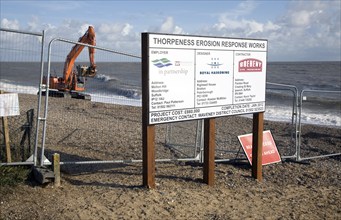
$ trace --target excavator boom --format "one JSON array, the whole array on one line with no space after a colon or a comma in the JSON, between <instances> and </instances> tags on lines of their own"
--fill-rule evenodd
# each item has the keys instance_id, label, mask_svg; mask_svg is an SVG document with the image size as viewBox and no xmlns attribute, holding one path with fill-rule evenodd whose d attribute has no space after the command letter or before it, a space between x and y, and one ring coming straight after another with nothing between
<instances>
[{"instance_id":1,"label":"excavator boom","mask_svg":"<svg viewBox=\"0 0 341 220\"><path fill-rule=\"evenodd\" d=\"M74 68L75 61L82 51L85 46L80 44L75 44L67 56L64 65L63 73L63 77L51 76L49 85L50 89L58 90L54 93L58 93L59 90L62 95L58 95L64 97L66 92L72 93L71 96L79 97L78 92L81 92L85 90L85 77L94 77L97 73L95 61L94 59L95 49L94 47L88 47L89 53L90 67L82 66L77 66L76 71ZM88 44L96 47L96 39L94 27L90 26L86 32L83 36L79 38L78 43Z\"/></svg>"},{"instance_id":2,"label":"excavator boom","mask_svg":"<svg viewBox=\"0 0 341 220\"><path fill-rule=\"evenodd\" d=\"M73 84L73 70L74 64L76 59L85 47L84 45L77 44L73 46L73 47L67 56L64 66L63 77L65 80L65 84L66 90L75 90ZM89 27L85 34L80 38L78 42L88 44L94 46L96 46L95 32L93 27L89 25ZM96 74L96 65L94 60L94 56L95 50L93 47L88 47L89 52L90 68L89 74L85 76L92 77Z\"/></svg>"}]
</instances>

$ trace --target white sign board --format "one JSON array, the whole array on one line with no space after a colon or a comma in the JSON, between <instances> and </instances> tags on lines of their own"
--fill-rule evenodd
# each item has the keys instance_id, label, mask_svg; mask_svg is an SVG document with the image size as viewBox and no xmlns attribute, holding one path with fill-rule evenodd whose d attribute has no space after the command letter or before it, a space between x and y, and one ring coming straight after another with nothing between
<instances>
[{"instance_id":1,"label":"white sign board","mask_svg":"<svg viewBox=\"0 0 341 220\"><path fill-rule=\"evenodd\" d=\"M18 94L14 93L9 93L7 94L0 94L0 117L2 117L20 115L19 107Z\"/></svg>"},{"instance_id":2,"label":"white sign board","mask_svg":"<svg viewBox=\"0 0 341 220\"><path fill-rule=\"evenodd\" d=\"M267 41L265 40L223 38L177 35L149 34L148 60L149 70L149 124L154 124L205 118L260 112L265 111L266 69L267 57Z\"/></svg>"}]
</instances>

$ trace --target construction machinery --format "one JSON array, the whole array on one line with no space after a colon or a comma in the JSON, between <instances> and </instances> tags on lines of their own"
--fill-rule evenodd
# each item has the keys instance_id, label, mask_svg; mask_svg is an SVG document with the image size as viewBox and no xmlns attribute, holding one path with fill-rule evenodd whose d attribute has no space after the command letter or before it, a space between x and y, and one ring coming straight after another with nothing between
<instances>
[{"instance_id":1,"label":"construction machinery","mask_svg":"<svg viewBox=\"0 0 341 220\"><path fill-rule=\"evenodd\" d=\"M83 44L88 44L94 46L96 45L95 29L90 25L88 29L83 36L79 38L78 42L82 44L75 44L72 48L67 57L64 64L63 77L54 76L50 76L49 83L49 95L56 97L69 97L81 99L89 99L92 97L81 92L85 92L85 85L86 77L93 77L97 74L96 65L94 60L95 48L93 47L88 47L89 53L90 66L85 66L77 65L75 70L74 65L76 59L85 47ZM48 81L44 78L44 85Z\"/></svg>"}]
</instances>

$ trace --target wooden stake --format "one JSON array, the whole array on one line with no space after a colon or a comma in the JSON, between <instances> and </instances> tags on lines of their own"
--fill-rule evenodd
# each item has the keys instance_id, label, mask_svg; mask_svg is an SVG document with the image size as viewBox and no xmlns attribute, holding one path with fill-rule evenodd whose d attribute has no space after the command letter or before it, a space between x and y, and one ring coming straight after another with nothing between
<instances>
[{"instance_id":1,"label":"wooden stake","mask_svg":"<svg viewBox=\"0 0 341 220\"><path fill-rule=\"evenodd\" d=\"M60 155L58 153L54 153L56 154L53 154L53 158L52 162L53 164L54 180L54 186L56 187L60 187L61 185L60 167Z\"/></svg>"},{"instance_id":2,"label":"wooden stake","mask_svg":"<svg viewBox=\"0 0 341 220\"><path fill-rule=\"evenodd\" d=\"M263 132L264 114L262 111L261 113L257 113L253 114L253 129L252 150L252 177L258 180L258 181L262 181L262 154L263 136Z\"/></svg>"},{"instance_id":3,"label":"wooden stake","mask_svg":"<svg viewBox=\"0 0 341 220\"><path fill-rule=\"evenodd\" d=\"M11 160L11 155L10 142L9 133L8 122L7 117L2 117L2 123L4 135L5 146L6 150L6 155L7 163L13 162ZM4 94L4 91L0 90L0 94Z\"/></svg>"},{"instance_id":4,"label":"wooden stake","mask_svg":"<svg viewBox=\"0 0 341 220\"><path fill-rule=\"evenodd\" d=\"M204 156L203 173L203 177L204 183L209 184L207 185L212 186L214 185L215 177L214 173L215 165L215 119L205 119L204 122Z\"/></svg>"}]
</instances>

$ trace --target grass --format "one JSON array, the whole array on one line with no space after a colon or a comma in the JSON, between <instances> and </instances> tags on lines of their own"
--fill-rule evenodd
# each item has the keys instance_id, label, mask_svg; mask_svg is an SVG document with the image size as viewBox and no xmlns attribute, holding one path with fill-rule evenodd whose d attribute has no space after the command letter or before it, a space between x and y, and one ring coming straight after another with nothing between
<instances>
[{"instance_id":1,"label":"grass","mask_svg":"<svg viewBox=\"0 0 341 220\"><path fill-rule=\"evenodd\" d=\"M0 166L0 186L15 186L26 181L31 171L31 170L26 167L18 166Z\"/></svg>"}]
</instances>

